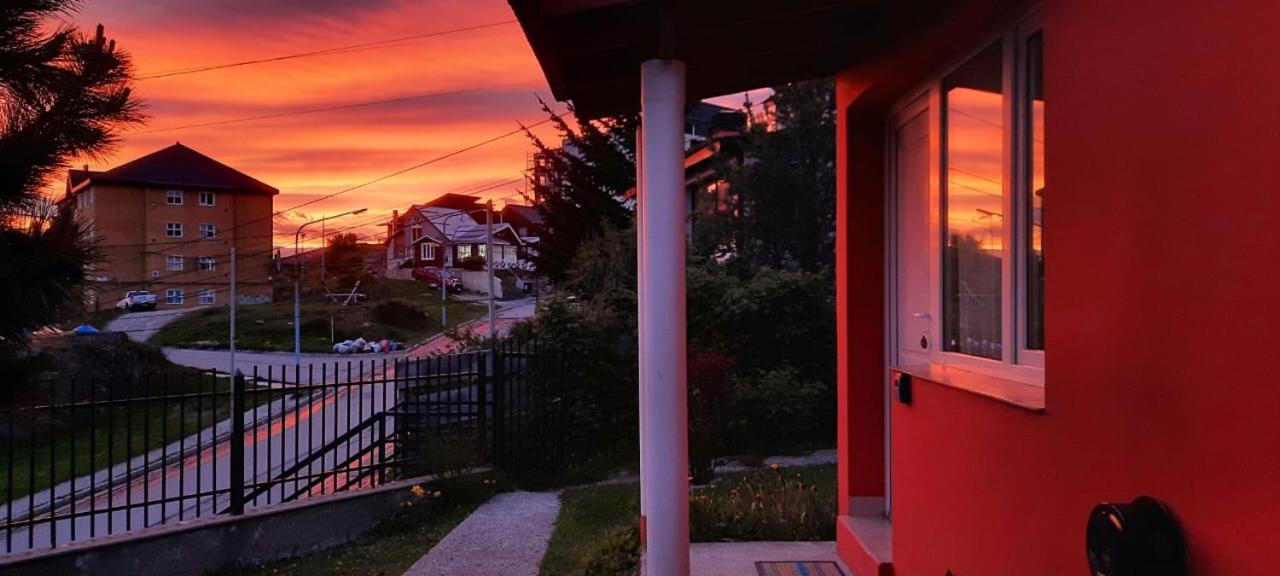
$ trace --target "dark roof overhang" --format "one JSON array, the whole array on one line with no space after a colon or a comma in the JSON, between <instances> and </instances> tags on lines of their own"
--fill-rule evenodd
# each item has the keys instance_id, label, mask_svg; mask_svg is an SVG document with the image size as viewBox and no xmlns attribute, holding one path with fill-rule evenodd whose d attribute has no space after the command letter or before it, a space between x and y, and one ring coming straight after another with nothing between
<instances>
[{"instance_id":1,"label":"dark roof overhang","mask_svg":"<svg viewBox=\"0 0 1280 576\"><path fill-rule=\"evenodd\" d=\"M640 63L653 58L676 58L686 63L688 101L761 87L832 75L844 68L877 56L914 31L938 19L951 2L936 0L509 0L557 100L572 101L579 115L591 118L636 111L639 107Z\"/></svg>"}]
</instances>

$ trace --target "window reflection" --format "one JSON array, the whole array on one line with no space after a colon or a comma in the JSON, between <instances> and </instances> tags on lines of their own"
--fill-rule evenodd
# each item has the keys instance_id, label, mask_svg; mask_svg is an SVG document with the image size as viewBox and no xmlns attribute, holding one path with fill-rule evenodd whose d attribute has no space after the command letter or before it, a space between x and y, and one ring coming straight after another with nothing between
<instances>
[{"instance_id":1,"label":"window reflection","mask_svg":"<svg viewBox=\"0 0 1280 576\"><path fill-rule=\"evenodd\" d=\"M1026 133L1030 135L1028 167L1030 184L1026 218L1028 243L1026 281L1027 330L1026 343L1028 349L1044 350L1044 298L1043 201L1045 189L1044 166L1044 127L1043 62L1043 33L1039 32L1027 38L1026 50L1028 66L1027 93L1030 108L1027 112L1029 128Z\"/></svg>"},{"instance_id":2,"label":"window reflection","mask_svg":"<svg viewBox=\"0 0 1280 576\"><path fill-rule=\"evenodd\" d=\"M946 78L943 85L945 129L946 194L944 203L947 231L943 262L943 350L996 359L1002 359L1002 266L1004 202L1003 153L1004 122L1002 84L1002 51L998 43L989 47Z\"/></svg>"}]
</instances>

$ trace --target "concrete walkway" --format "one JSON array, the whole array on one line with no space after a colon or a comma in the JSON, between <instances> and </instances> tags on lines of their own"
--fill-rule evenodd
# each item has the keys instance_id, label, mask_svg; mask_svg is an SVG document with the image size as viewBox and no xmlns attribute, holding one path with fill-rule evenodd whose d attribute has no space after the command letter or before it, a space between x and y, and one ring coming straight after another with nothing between
<instances>
[{"instance_id":1,"label":"concrete walkway","mask_svg":"<svg viewBox=\"0 0 1280 576\"><path fill-rule=\"evenodd\" d=\"M130 339L137 342L145 342L167 324L190 312L200 309L200 306L182 309L174 309L166 308L153 311L133 312L127 312L112 320L104 327L103 332L122 332Z\"/></svg>"},{"instance_id":2,"label":"concrete walkway","mask_svg":"<svg viewBox=\"0 0 1280 576\"><path fill-rule=\"evenodd\" d=\"M757 576L756 562L783 562L792 561L835 562L846 576L853 576L851 571L837 558L835 542L822 542L745 542L723 543L695 543L690 545L691 576Z\"/></svg>"},{"instance_id":3,"label":"concrete walkway","mask_svg":"<svg viewBox=\"0 0 1280 576\"><path fill-rule=\"evenodd\" d=\"M546 551L560 508L559 492L511 492L497 495L479 508L460 524L406 572L404 576L537 576L541 561Z\"/></svg>"}]
</instances>

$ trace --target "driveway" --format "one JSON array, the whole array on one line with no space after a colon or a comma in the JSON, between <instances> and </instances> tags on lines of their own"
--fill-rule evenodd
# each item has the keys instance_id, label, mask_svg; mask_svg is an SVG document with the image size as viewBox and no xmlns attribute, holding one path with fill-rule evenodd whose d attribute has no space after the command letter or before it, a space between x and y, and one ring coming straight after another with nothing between
<instances>
[{"instance_id":1,"label":"driveway","mask_svg":"<svg viewBox=\"0 0 1280 576\"><path fill-rule=\"evenodd\" d=\"M109 322L105 327L104 332L124 332L130 340L144 343L165 325L190 312L199 309L199 307L181 309L165 309L141 312L128 312Z\"/></svg>"}]
</instances>

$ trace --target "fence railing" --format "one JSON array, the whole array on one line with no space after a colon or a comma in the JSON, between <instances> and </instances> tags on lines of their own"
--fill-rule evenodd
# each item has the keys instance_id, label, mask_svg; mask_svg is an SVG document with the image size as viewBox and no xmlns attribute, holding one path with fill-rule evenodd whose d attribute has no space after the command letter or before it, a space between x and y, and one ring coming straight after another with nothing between
<instances>
[{"instance_id":1,"label":"fence railing","mask_svg":"<svg viewBox=\"0 0 1280 576\"><path fill-rule=\"evenodd\" d=\"M0 416L0 548L6 553L55 548L64 544L217 514L230 514L313 496L374 486L400 478L490 464L509 466L552 465L568 451L569 442L555 441L566 425L561 383L563 361L529 343L507 341L487 351L423 358L259 367L239 379L207 372L149 375L137 381L51 381L32 387L40 396L18 397Z\"/></svg>"}]
</instances>

